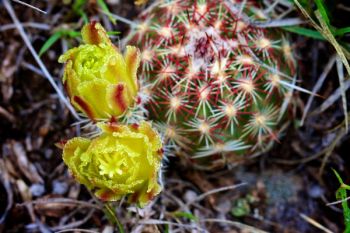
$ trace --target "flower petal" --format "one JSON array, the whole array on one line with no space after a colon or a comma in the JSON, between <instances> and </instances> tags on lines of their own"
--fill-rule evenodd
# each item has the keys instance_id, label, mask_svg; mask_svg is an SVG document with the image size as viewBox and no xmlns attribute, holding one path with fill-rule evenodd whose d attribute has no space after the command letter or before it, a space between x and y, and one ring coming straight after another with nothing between
<instances>
[{"instance_id":1,"label":"flower petal","mask_svg":"<svg viewBox=\"0 0 350 233\"><path fill-rule=\"evenodd\" d=\"M120 115L125 112L130 105L134 102L134 100L130 98L130 96L128 92L129 91L124 83L120 83L116 85L109 85L107 88L106 102L108 103L111 109L113 109L113 115Z\"/></svg>"},{"instance_id":2,"label":"flower petal","mask_svg":"<svg viewBox=\"0 0 350 233\"><path fill-rule=\"evenodd\" d=\"M100 118L106 118L111 117L107 114L111 112L111 111L106 101L100 101L106 99L106 90L109 84L107 81L103 80L92 80L94 81L85 82L78 86L78 91L80 98L81 98L87 103L88 103L92 110L94 117L93 119Z\"/></svg>"},{"instance_id":3,"label":"flower petal","mask_svg":"<svg viewBox=\"0 0 350 233\"><path fill-rule=\"evenodd\" d=\"M136 47L132 46L127 46L124 58L125 56L126 67L129 79L124 80L126 83L131 92L131 96L136 96L138 90L137 77L137 70L139 66L140 62L140 53L138 49Z\"/></svg>"},{"instance_id":4,"label":"flower petal","mask_svg":"<svg viewBox=\"0 0 350 233\"><path fill-rule=\"evenodd\" d=\"M86 179L81 169L81 165L85 165L90 161L84 161L81 159L81 155L86 151L89 146L91 142L90 140L85 138L79 137L75 137L75 138L68 140L63 149L63 159L67 166L69 167L72 174L79 182L84 184L88 186L91 186L90 182Z\"/></svg>"},{"instance_id":5,"label":"flower petal","mask_svg":"<svg viewBox=\"0 0 350 233\"><path fill-rule=\"evenodd\" d=\"M88 44L97 44L95 45L102 43L110 43L111 45L111 42L105 30L100 23L94 22L92 22L83 26L81 33L82 33L83 41Z\"/></svg>"}]
</instances>

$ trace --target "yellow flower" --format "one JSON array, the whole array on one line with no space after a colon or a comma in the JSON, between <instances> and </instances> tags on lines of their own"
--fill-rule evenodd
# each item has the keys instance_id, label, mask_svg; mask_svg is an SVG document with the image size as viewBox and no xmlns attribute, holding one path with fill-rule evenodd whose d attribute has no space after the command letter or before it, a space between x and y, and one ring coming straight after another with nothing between
<instances>
[{"instance_id":1,"label":"yellow flower","mask_svg":"<svg viewBox=\"0 0 350 233\"><path fill-rule=\"evenodd\" d=\"M127 46L124 57L112 43L108 37L103 27L98 23L91 23L84 26L82 30L82 36L85 44L69 50L59 58L59 62L65 63L63 82L72 103L75 107L84 113L92 120L102 119L121 116L131 106L135 103L135 99L138 91L137 76L137 71L140 61L140 55L138 49L132 46Z\"/></svg>"},{"instance_id":2,"label":"yellow flower","mask_svg":"<svg viewBox=\"0 0 350 233\"><path fill-rule=\"evenodd\" d=\"M147 0L136 0L134 1L135 5L143 5L147 3L149 1Z\"/></svg>"},{"instance_id":3,"label":"yellow flower","mask_svg":"<svg viewBox=\"0 0 350 233\"><path fill-rule=\"evenodd\" d=\"M91 140L85 138L77 137L70 140L66 143L63 149L63 159L74 177L81 183L94 192L97 197L104 201L115 201L126 195L130 203L137 203L143 206L162 190L157 182L158 173L160 169L163 152L161 140L158 134L152 129L150 124L146 122L141 122L140 126L135 124L127 126L114 123L99 123L98 126L102 131L101 135Z\"/></svg>"}]
</instances>

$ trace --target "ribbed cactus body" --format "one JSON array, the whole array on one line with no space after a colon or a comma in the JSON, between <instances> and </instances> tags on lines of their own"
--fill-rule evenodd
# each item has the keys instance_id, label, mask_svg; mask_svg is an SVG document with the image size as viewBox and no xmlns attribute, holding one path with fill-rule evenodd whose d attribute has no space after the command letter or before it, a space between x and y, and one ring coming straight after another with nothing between
<instances>
[{"instance_id":1,"label":"ribbed cactus body","mask_svg":"<svg viewBox=\"0 0 350 233\"><path fill-rule=\"evenodd\" d=\"M285 37L278 30L259 27L253 22L264 21L267 17L254 1L222 1L218 0L198 1L184 1L159 1L153 4L140 15L138 27L132 29L127 39L128 43L140 47L142 64L139 73L141 81L149 84L147 91L150 98L148 106L150 118L160 127L169 148L190 155L194 158L206 157L213 155L235 155L252 154L266 149L271 142L276 141L284 121L289 97L292 90L295 67L291 49Z\"/></svg>"}]
</instances>

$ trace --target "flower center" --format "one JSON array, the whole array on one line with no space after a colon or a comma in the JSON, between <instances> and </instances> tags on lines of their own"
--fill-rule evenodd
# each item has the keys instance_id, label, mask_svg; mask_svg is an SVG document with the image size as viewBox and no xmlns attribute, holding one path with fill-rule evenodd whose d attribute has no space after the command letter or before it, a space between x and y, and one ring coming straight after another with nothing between
<instances>
[{"instance_id":1,"label":"flower center","mask_svg":"<svg viewBox=\"0 0 350 233\"><path fill-rule=\"evenodd\" d=\"M106 175L110 178L115 178L116 176L120 176L125 175L127 167L127 156L123 153L107 153L99 156L99 171L101 175Z\"/></svg>"},{"instance_id":2,"label":"flower center","mask_svg":"<svg viewBox=\"0 0 350 233\"><path fill-rule=\"evenodd\" d=\"M88 69L92 69L96 67L96 64L98 60L96 56L91 56L90 58L90 56L82 62L83 67Z\"/></svg>"}]
</instances>

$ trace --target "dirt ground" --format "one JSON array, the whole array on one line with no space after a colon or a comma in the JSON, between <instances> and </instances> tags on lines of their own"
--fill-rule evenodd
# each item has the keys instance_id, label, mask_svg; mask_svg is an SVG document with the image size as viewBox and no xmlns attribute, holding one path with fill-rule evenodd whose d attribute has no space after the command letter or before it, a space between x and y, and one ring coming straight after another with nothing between
<instances>
[{"instance_id":1,"label":"dirt ground","mask_svg":"<svg viewBox=\"0 0 350 233\"><path fill-rule=\"evenodd\" d=\"M293 45L298 62L299 85L311 91L317 85L322 84L317 93L321 96L314 98L302 127L300 123L310 96L296 91L293 97L294 107L289 111L294 117L281 141L265 154L216 171L203 171L195 169L181 158L170 157L166 165L164 176L164 190L150 207L140 210L123 202L114 203L118 217L126 232L206 232L245 232L283 232L287 233L326 232L343 232L344 226L341 205L327 205L336 200L335 193L340 186L332 170L337 170L346 184L350 182L349 134L345 130L343 103L339 97L325 109L321 109L340 86L334 57L336 53L332 46L324 41L293 34ZM59 97L23 40L2 0L0 3L0 210L0 232L116 232L101 208L101 204L82 186L72 178L62 160L61 151L55 144L78 135L81 130ZM9 0L17 19L23 23L26 35L34 50L38 52L48 38L56 31L63 28L79 31L83 23L81 16L73 11L71 5L54 0L27 2L48 12L44 14L27 6ZM41 58L44 64L62 91L61 81L63 66L57 62L58 57L67 46L77 45L76 39L66 36L56 42ZM346 28L350 23L350 4L345 1L331 1L330 7L333 17L333 25ZM143 8L134 6L133 1L112 1L107 1L110 11L132 21ZM106 23L109 18L100 13L95 1L90 1L83 7L88 16ZM122 32L120 38L128 31L128 25L119 22L112 30ZM297 10L292 10L291 16L303 17ZM314 226L316 222L329 230L321 230ZM341 40L345 43L350 41L346 34ZM325 75L325 80L320 84L321 75ZM346 92L348 100L350 95Z\"/></svg>"}]
</instances>

